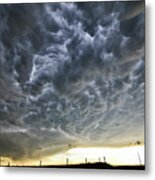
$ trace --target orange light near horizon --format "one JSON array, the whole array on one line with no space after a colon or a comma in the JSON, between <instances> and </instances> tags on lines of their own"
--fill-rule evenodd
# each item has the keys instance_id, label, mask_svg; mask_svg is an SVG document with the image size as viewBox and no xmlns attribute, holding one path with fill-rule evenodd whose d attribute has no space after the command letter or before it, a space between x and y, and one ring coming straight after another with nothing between
<instances>
[{"instance_id":1,"label":"orange light near horizon","mask_svg":"<svg viewBox=\"0 0 155 180\"><path fill-rule=\"evenodd\" d=\"M87 158L88 163L100 162L104 162L104 160L108 163L112 165L138 165L142 164L143 165L145 164L144 159L145 159L144 146L140 146L123 147L117 148L111 148L95 147L91 147L73 148L63 153L56 154L49 157L36 160L35 160L13 161L8 158L2 158L2 166L7 166L9 161L10 163L10 167L11 165L26 166L40 166L40 161L42 161L42 165L65 165L68 158L69 162L69 164L74 164L85 163Z\"/></svg>"}]
</instances>

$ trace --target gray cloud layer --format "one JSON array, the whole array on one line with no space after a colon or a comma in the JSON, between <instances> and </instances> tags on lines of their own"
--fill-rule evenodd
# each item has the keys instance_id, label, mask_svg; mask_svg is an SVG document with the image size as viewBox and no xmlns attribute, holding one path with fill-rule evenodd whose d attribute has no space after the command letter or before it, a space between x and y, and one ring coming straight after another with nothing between
<instances>
[{"instance_id":1,"label":"gray cloud layer","mask_svg":"<svg viewBox=\"0 0 155 180\"><path fill-rule=\"evenodd\" d=\"M141 1L135 2L113 2L67 3L26 4L0 5L0 117L1 123L0 152L2 156L10 157L14 159L31 158L36 158L67 150L69 148L76 146L90 145L95 146L109 146L126 145L133 143L137 140L144 141L144 136L144 46L144 9Z\"/></svg>"}]
</instances>

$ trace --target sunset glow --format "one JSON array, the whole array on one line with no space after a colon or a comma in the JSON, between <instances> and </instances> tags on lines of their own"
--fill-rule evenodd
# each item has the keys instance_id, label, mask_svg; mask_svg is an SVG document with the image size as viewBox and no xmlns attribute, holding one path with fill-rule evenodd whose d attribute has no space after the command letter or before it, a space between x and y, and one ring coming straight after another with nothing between
<instances>
[{"instance_id":1,"label":"sunset glow","mask_svg":"<svg viewBox=\"0 0 155 180\"><path fill-rule=\"evenodd\" d=\"M87 157L87 162L89 163L102 162L106 161L108 163L112 165L144 165L144 146L132 146L132 147L112 148L104 148L98 147L86 148L75 148L71 149L64 153L59 153L50 157L49 157L42 159L42 165L62 165L66 164L66 160L68 157L69 161L69 164L74 164L85 163ZM36 166L39 165L41 159L40 159L33 161L29 160L28 163L26 160L21 162L15 161L9 161L11 160L5 158L3 165L8 165L8 162L11 162L12 165L32 165Z\"/></svg>"}]
</instances>

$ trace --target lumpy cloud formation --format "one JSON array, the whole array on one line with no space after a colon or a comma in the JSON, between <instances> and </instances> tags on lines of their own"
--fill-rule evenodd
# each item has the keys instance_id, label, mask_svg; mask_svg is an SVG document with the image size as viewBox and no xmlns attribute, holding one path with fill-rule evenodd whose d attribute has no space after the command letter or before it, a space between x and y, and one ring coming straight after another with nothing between
<instances>
[{"instance_id":1,"label":"lumpy cloud formation","mask_svg":"<svg viewBox=\"0 0 155 180\"><path fill-rule=\"evenodd\" d=\"M1 125L0 148L0 154L5 157L9 157L16 160L27 158L37 158L46 156L63 151L76 146L125 146L138 140L144 142L144 49L144 1L136 1L134 2L107 2L63 3L25 4L0 4L0 115Z\"/></svg>"}]
</instances>

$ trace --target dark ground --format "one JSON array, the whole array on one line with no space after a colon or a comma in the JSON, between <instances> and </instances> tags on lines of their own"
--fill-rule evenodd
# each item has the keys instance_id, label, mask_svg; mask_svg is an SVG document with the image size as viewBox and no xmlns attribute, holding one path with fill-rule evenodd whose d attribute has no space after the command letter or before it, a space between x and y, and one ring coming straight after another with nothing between
<instances>
[{"instance_id":1,"label":"dark ground","mask_svg":"<svg viewBox=\"0 0 155 180\"><path fill-rule=\"evenodd\" d=\"M113 166L109 164L105 163L88 163L86 164L81 164L65 165L53 165L37 166L9 166L12 167L25 167L40 168L40 167L43 168L71 168L75 169L73 168L78 169L117 169L120 170L118 169L122 170L120 169L125 170L145 170L145 166L143 165L135 165L131 166L133 165L119 166Z\"/></svg>"}]
</instances>

